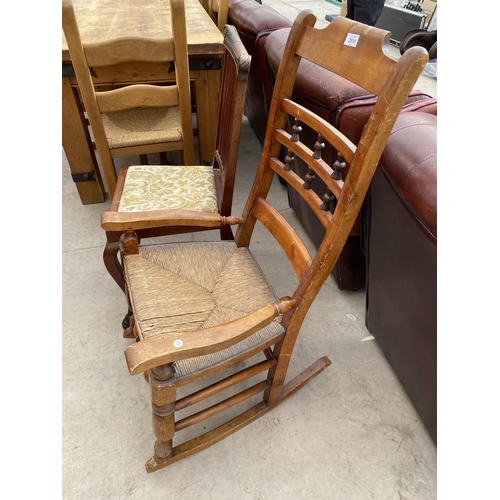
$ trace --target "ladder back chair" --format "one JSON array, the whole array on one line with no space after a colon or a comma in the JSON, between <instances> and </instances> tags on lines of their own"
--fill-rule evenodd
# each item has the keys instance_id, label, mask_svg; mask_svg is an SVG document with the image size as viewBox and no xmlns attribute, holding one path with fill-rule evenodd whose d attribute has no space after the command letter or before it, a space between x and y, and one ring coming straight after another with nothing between
<instances>
[{"instance_id":1,"label":"ladder back chair","mask_svg":"<svg viewBox=\"0 0 500 500\"><path fill-rule=\"evenodd\" d=\"M83 103L94 139L110 198L114 195L117 176L113 158L140 155L142 163L147 163L147 154L179 150L182 164L195 165L194 146L184 0L170 0L170 12L172 23L172 37L159 40L142 37L133 32L129 36L92 43L83 43L71 0L63 0L62 22L63 28ZM175 84L165 86L145 84L134 84L110 90L97 91L93 83L92 74L99 74L100 68L122 64L128 62L173 63L175 70Z\"/></svg>"},{"instance_id":2,"label":"ladder back chair","mask_svg":"<svg viewBox=\"0 0 500 500\"><path fill-rule=\"evenodd\" d=\"M238 224L234 241L175 243L139 246L133 225L121 237L121 250L136 342L124 351L131 375L143 373L150 384L155 444L153 457L145 464L148 472L156 471L213 444L262 416L296 392L330 364L328 357L322 357L290 381L285 380L296 340L309 308L335 264L359 211L389 134L407 96L427 62L427 53L420 47L409 49L397 62L386 55L390 33L338 16L324 29L314 29L316 17L307 9L298 15L291 30L277 76L261 159L242 217L212 217L216 224ZM379 97L357 147L324 120L290 100L300 59L305 58L351 80ZM292 227L267 198L275 172L284 178L310 205L327 230L324 239L313 257ZM287 258L297 277L298 286L281 299L277 297L249 248L254 227L257 222L267 229ZM259 398L258 403L212 429L179 443L177 433L218 414L254 396ZM179 418L177 413L258 374L262 380L219 402ZM313 151L300 142L301 122L317 130L318 140ZM330 166L320 158L325 141L329 141L345 160ZM178 388L218 373L217 380L180 398ZM300 178L289 166L297 155L311 167L305 179ZM329 186L322 200L309 188L317 175ZM284 130L288 114L294 117L295 127L291 135ZM344 162L351 164L345 180L341 181L340 170ZM288 153L283 162L278 159L282 146ZM237 372L235 364L244 360L244 368ZM255 355L263 357L248 367ZM333 203L336 207L332 215L328 209ZM165 219L155 223L165 225Z\"/></svg>"},{"instance_id":3,"label":"ladder back chair","mask_svg":"<svg viewBox=\"0 0 500 500\"><path fill-rule=\"evenodd\" d=\"M208 0L208 13L221 32L222 32L228 20L229 0Z\"/></svg>"},{"instance_id":4,"label":"ladder back chair","mask_svg":"<svg viewBox=\"0 0 500 500\"><path fill-rule=\"evenodd\" d=\"M122 166L119 173L115 193L108 213L103 214L103 221L114 221L115 225L119 223L120 230L106 230L106 243L103 255L105 267L121 289L125 292L125 285L122 266L118 255L120 235L130 227L129 222L135 222L134 228L139 239L214 229L213 225L207 225L203 218L189 222L183 216L183 211L190 210L211 214L231 215L237 161L247 83L251 59L242 43L235 26L226 25L223 32L226 51L223 60L219 113L213 166L187 166L159 165ZM147 220L161 218L178 220L178 224L152 227ZM222 240L235 239L230 225L224 225L219 228ZM129 310L123 321L124 330L128 327Z\"/></svg>"}]
</instances>

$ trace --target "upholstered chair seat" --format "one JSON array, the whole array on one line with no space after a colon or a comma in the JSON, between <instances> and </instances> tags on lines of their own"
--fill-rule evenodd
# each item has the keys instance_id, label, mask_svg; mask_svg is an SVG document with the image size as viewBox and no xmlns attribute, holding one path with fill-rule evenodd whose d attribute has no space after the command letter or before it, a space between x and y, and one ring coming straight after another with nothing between
<instances>
[{"instance_id":1,"label":"upholstered chair seat","mask_svg":"<svg viewBox=\"0 0 500 500\"><path fill-rule=\"evenodd\" d=\"M193 210L214 213L218 213L218 206L213 167L209 166L179 166L175 165L163 166L142 165L129 167L125 181L123 192L120 199L118 211L123 212L135 212L170 209L177 210Z\"/></svg>"}]
</instances>

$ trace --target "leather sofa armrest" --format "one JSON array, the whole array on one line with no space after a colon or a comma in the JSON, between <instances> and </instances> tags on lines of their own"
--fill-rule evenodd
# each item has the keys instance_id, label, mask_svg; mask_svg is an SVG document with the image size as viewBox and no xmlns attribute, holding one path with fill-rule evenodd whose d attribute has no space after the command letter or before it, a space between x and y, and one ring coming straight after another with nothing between
<instances>
[{"instance_id":1,"label":"leather sofa armrest","mask_svg":"<svg viewBox=\"0 0 500 500\"><path fill-rule=\"evenodd\" d=\"M229 12L228 16L231 20L233 25L237 28L239 32L255 38L261 33L268 32L284 27L291 27L292 21L280 14L270 6L260 4L254 0L231 0L229 6Z\"/></svg>"},{"instance_id":2,"label":"leather sofa armrest","mask_svg":"<svg viewBox=\"0 0 500 500\"><path fill-rule=\"evenodd\" d=\"M401 113L394 127L381 159L379 168L383 171L404 204L428 232L437 240L437 117L432 114L417 111L410 113Z\"/></svg>"}]
</instances>

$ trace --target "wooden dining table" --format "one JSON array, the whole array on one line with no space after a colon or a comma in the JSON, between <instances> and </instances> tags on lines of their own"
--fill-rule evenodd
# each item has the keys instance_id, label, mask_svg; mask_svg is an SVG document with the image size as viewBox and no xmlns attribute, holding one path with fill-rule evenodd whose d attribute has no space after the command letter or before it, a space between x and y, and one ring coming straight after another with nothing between
<instances>
[{"instance_id":1,"label":"wooden dining table","mask_svg":"<svg viewBox=\"0 0 500 500\"><path fill-rule=\"evenodd\" d=\"M220 89L222 56L224 52L223 36L199 0L185 0L190 75L194 84L200 164L207 165L213 161ZM164 0L72 0L83 43L97 42L105 39L134 34L160 39L170 37L171 26L169 2ZM107 198L81 101L78 92L78 88L65 38L62 34L62 143L73 179L83 204L100 203ZM137 83L163 83L176 79L169 63L148 66L137 62L100 68L93 74L95 84L104 86Z\"/></svg>"}]
</instances>

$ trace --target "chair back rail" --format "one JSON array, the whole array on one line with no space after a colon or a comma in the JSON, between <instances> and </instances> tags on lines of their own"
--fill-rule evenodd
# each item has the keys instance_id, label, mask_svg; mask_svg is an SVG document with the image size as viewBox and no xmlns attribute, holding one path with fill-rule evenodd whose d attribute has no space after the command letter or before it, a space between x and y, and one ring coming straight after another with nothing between
<instances>
[{"instance_id":1,"label":"chair back rail","mask_svg":"<svg viewBox=\"0 0 500 500\"><path fill-rule=\"evenodd\" d=\"M161 40L153 40L148 38L137 36L129 36L104 41L85 44L84 51L87 63L90 67L111 66L136 61L154 62L175 61L175 47L173 38Z\"/></svg>"},{"instance_id":2,"label":"chair back rail","mask_svg":"<svg viewBox=\"0 0 500 500\"><path fill-rule=\"evenodd\" d=\"M167 107L179 105L179 95L176 86L163 86L135 85L107 91L101 91L96 94L97 103L101 112L105 113L139 107Z\"/></svg>"}]
</instances>

